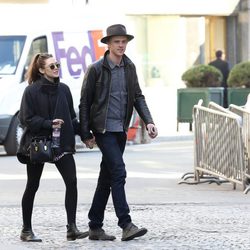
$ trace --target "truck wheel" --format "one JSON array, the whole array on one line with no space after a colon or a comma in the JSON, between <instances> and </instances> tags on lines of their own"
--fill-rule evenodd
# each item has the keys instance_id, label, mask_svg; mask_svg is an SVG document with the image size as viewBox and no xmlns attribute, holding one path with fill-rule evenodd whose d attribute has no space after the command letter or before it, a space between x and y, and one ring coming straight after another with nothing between
<instances>
[{"instance_id":1,"label":"truck wheel","mask_svg":"<svg viewBox=\"0 0 250 250\"><path fill-rule=\"evenodd\" d=\"M23 130L20 125L20 123L17 117L18 116L14 116L10 126L9 129L4 145L5 150L8 156L9 155L16 155L17 150L20 142L21 136L23 132Z\"/></svg>"}]
</instances>

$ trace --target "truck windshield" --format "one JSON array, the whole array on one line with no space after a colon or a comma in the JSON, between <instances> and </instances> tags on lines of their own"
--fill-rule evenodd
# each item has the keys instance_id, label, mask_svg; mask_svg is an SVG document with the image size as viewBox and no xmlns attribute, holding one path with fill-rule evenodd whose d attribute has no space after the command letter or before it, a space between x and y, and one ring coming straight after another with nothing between
<instances>
[{"instance_id":1,"label":"truck windshield","mask_svg":"<svg viewBox=\"0 0 250 250\"><path fill-rule=\"evenodd\" d=\"M14 74L15 72L21 56L25 41L26 37L27 36L0 36L0 75L7 75Z\"/></svg>"}]
</instances>

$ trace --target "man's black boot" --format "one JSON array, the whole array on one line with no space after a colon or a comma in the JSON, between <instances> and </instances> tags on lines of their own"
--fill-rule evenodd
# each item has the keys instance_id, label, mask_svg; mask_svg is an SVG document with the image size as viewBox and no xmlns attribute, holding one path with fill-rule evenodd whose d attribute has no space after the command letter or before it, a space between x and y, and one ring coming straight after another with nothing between
<instances>
[{"instance_id":1,"label":"man's black boot","mask_svg":"<svg viewBox=\"0 0 250 250\"><path fill-rule=\"evenodd\" d=\"M36 237L31 228L29 228L23 227L22 231L21 232L20 238L22 241L29 242L42 242L42 239Z\"/></svg>"},{"instance_id":2,"label":"man's black boot","mask_svg":"<svg viewBox=\"0 0 250 250\"><path fill-rule=\"evenodd\" d=\"M86 237L90 234L89 233L88 231L84 232L79 231L78 228L77 228L75 223L71 223L66 226L67 228L67 239L68 241L72 241L77 239L81 239Z\"/></svg>"}]
</instances>

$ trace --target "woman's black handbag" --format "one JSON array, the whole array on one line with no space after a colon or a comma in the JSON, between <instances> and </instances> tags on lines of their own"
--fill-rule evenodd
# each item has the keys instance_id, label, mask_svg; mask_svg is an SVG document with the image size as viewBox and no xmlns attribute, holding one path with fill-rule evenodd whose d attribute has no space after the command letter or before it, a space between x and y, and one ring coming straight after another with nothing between
<instances>
[{"instance_id":1,"label":"woman's black handbag","mask_svg":"<svg viewBox=\"0 0 250 250\"><path fill-rule=\"evenodd\" d=\"M31 142L30 145L30 162L34 164L41 163L49 162L53 162L54 158L54 154L52 146L52 141L49 139L45 137L33 137Z\"/></svg>"},{"instance_id":2,"label":"woman's black handbag","mask_svg":"<svg viewBox=\"0 0 250 250\"><path fill-rule=\"evenodd\" d=\"M19 161L20 162L24 164L30 164L28 163L37 164L42 163L49 162L53 163L55 154L54 155L55 150L52 145L52 141L50 135L49 137L43 136L34 136L33 138L29 130L29 133L27 127L25 127L24 130L17 153L17 157ZM57 98L55 110L55 113L58 105L58 96Z\"/></svg>"}]
</instances>

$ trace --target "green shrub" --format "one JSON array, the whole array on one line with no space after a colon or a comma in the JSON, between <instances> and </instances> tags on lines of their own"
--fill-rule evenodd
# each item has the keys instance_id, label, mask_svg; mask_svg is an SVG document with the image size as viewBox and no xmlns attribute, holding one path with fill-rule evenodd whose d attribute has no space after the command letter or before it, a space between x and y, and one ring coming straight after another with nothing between
<instances>
[{"instance_id":1,"label":"green shrub","mask_svg":"<svg viewBox=\"0 0 250 250\"><path fill-rule=\"evenodd\" d=\"M242 62L235 65L234 66L231 70L227 81L229 87L243 87L250 88L250 62Z\"/></svg>"},{"instance_id":2,"label":"green shrub","mask_svg":"<svg viewBox=\"0 0 250 250\"><path fill-rule=\"evenodd\" d=\"M210 65L196 65L184 72L182 76L182 79L185 83L187 87L217 87L221 86L222 76L221 72L216 68Z\"/></svg>"}]
</instances>

